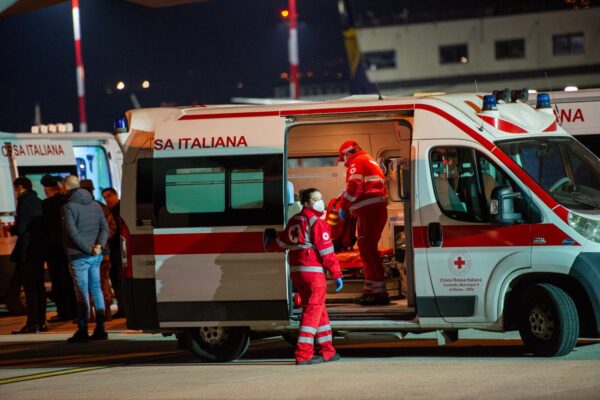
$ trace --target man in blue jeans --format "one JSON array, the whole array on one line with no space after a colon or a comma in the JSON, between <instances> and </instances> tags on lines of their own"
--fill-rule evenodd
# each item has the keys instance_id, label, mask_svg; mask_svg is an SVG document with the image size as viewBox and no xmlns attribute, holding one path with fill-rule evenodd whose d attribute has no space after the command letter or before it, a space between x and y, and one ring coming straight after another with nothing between
<instances>
[{"instance_id":1,"label":"man in blue jeans","mask_svg":"<svg viewBox=\"0 0 600 400\"><path fill-rule=\"evenodd\" d=\"M62 208L62 217L65 247L69 260L69 269L73 279L77 299L78 321L78 329L72 337L68 339L68 343L75 343L86 342L90 340L107 340L108 336L105 327L105 305L100 284L100 266L102 259L102 250L106 244L108 236L108 225L101 207L87 190L79 188L79 182L76 176L68 176L65 181L65 185L68 190L67 198L68 202ZM88 335L88 322L90 315L90 302L89 297L90 291L93 297L96 309L96 326L92 335Z\"/></svg>"}]
</instances>

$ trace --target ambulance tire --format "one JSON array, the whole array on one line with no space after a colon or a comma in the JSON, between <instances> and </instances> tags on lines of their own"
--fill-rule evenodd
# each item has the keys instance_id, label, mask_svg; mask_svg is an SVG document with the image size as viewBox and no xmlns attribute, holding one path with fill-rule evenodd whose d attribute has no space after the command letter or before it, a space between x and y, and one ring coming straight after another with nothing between
<instances>
[{"instance_id":1,"label":"ambulance tire","mask_svg":"<svg viewBox=\"0 0 600 400\"><path fill-rule=\"evenodd\" d=\"M537 284L522 294L519 306L518 322L520 335L525 346L533 355L547 357L567 355L575 347L579 333L579 319L575 304L570 296L564 291L558 287L550 284Z\"/></svg>"},{"instance_id":2,"label":"ambulance tire","mask_svg":"<svg viewBox=\"0 0 600 400\"><path fill-rule=\"evenodd\" d=\"M236 360L244 354L249 346L250 338L247 328L235 327L202 327L188 330L185 346L197 357L204 362L226 362Z\"/></svg>"}]
</instances>

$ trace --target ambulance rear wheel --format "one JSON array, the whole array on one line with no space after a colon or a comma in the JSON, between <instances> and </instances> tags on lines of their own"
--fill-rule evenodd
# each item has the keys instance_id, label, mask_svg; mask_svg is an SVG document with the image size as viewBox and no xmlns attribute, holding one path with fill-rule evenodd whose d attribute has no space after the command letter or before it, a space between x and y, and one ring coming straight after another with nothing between
<instances>
[{"instance_id":1,"label":"ambulance rear wheel","mask_svg":"<svg viewBox=\"0 0 600 400\"><path fill-rule=\"evenodd\" d=\"M576 307L571 297L564 291L558 287L550 284L537 284L523 293L519 306L518 322L520 335L526 348L537 356L560 356L568 354L575 347L579 333L579 321Z\"/></svg>"},{"instance_id":2,"label":"ambulance rear wheel","mask_svg":"<svg viewBox=\"0 0 600 400\"><path fill-rule=\"evenodd\" d=\"M187 335L187 340L186 347L196 356L204 362L225 362L237 359L245 353L249 345L250 339L247 328L231 327L202 327L190 330Z\"/></svg>"}]
</instances>

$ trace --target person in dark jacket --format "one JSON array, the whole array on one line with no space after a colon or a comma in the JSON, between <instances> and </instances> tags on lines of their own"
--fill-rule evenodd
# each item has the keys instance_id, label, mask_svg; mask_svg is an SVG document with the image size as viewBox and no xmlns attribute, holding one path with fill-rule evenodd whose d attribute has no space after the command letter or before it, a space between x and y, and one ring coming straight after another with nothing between
<instances>
[{"instance_id":1,"label":"person in dark jacket","mask_svg":"<svg viewBox=\"0 0 600 400\"><path fill-rule=\"evenodd\" d=\"M117 299L118 311L112 318L121 318L125 317L125 299L122 292L122 266L120 234L121 223L120 212L120 202L117 191L114 188L110 187L103 190L102 193L103 198L106 204L110 209L117 224L116 233L109 241L111 267L110 274L111 281L114 292Z\"/></svg>"},{"instance_id":2,"label":"person in dark jacket","mask_svg":"<svg viewBox=\"0 0 600 400\"><path fill-rule=\"evenodd\" d=\"M76 315L76 307L75 292L72 279L69 272L68 261L64 248L61 217L61 210L63 206L67 202L65 197L62 193L62 178L58 176L48 175L44 175L40 182L44 186L44 190L46 197L42 202L43 219L44 227L44 254L50 275L52 287L52 297L56 305L57 315L49 319L49 322L61 322L75 319Z\"/></svg>"},{"instance_id":3,"label":"person in dark jacket","mask_svg":"<svg viewBox=\"0 0 600 400\"><path fill-rule=\"evenodd\" d=\"M102 251L102 260L100 268L101 289L104 297L105 307L105 320L108 321L112 320L111 307L113 298L110 277L111 264L110 255L110 251L108 246ZM108 206L95 200L101 206L109 228L108 243L110 244L111 239L115 236L117 225L112 213ZM80 187L89 191L93 197L94 185L92 180L84 179L80 181Z\"/></svg>"},{"instance_id":4,"label":"person in dark jacket","mask_svg":"<svg viewBox=\"0 0 600 400\"><path fill-rule=\"evenodd\" d=\"M68 339L69 343L86 342L90 340L107 340L108 336L105 327L105 306L100 284L100 264L102 260L102 251L106 244L108 236L108 227L102 209L87 190L79 188L79 182L76 176L68 176L64 182L69 191L67 197L68 202L62 207L62 216L65 248L69 259L69 266L75 287L77 300L78 318L78 329L72 337ZM88 323L90 316L90 306L89 295L91 291L96 308L96 326L92 335L88 335Z\"/></svg>"},{"instance_id":5,"label":"person in dark jacket","mask_svg":"<svg viewBox=\"0 0 600 400\"><path fill-rule=\"evenodd\" d=\"M14 191L17 197L17 201L15 225L10 230L11 234L18 236L16 244L10 259L16 263L16 269L25 291L27 322L20 330L12 332L16 334L35 333L42 331L47 331L46 320L46 296L45 292L42 247L42 204L36 192L32 190L32 182L26 177L19 177L13 181Z\"/></svg>"}]
</instances>

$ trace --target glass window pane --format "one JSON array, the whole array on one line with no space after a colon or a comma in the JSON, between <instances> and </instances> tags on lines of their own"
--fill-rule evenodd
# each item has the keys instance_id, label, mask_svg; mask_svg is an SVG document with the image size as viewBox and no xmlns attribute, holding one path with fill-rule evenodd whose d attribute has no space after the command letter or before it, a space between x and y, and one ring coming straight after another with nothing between
<instances>
[{"instance_id":1,"label":"glass window pane","mask_svg":"<svg viewBox=\"0 0 600 400\"><path fill-rule=\"evenodd\" d=\"M514 39L510 40L496 41L495 46L496 59L500 60L503 59L508 59L525 58L525 48L524 39Z\"/></svg>"},{"instance_id":2,"label":"glass window pane","mask_svg":"<svg viewBox=\"0 0 600 400\"><path fill-rule=\"evenodd\" d=\"M581 33L572 33L556 35L553 36L553 55L561 55L580 54L585 52L584 43L584 34L580 32Z\"/></svg>"},{"instance_id":3,"label":"glass window pane","mask_svg":"<svg viewBox=\"0 0 600 400\"><path fill-rule=\"evenodd\" d=\"M166 208L169 213L202 213L223 212L225 208L225 168L180 168L182 169L168 170L165 177Z\"/></svg>"},{"instance_id":4,"label":"glass window pane","mask_svg":"<svg viewBox=\"0 0 600 400\"><path fill-rule=\"evenodd\" d=\"M85 179L92 180L94 187L94 196L97 201L102 201L102 190L111 186L110 171L107 157L104 149L100 146L75 146L73 148L76 159L77 169L79 179Z\"/></svg>"},{"instance_id":5,"label":"glass window pane","mask_svg":"<svg viewBox=\"0 0 600 400\"><path fill-rule=\"evenodd\" d=\"M460 63L464 64L468 63L468 48L467 44L459 44L455 45L448 45L440 46L439 48L440 64Z\"/></svg>"},{"instance_id":6,"label":"glass window pane","mask_svg":"<svg viewBox=\"0 0 600 400\"><path fill-rule=\"evenodd\" d=\"M362 54L367 68L371 70L387 69L396 68L396 54L395 50L386 51L366 52Z\"/></svg>"},{"instance_id":7,"label":"glass window pane","mask_svg":"<svg viewBox=\"0 0 600 400\"><path fill-rule=\"evenodd\" d=\"M231 175L231 207L234 209L241 209L262 208L264 204L264 172L261 170L232 170Z\"/></svg>"}]
</instances>

